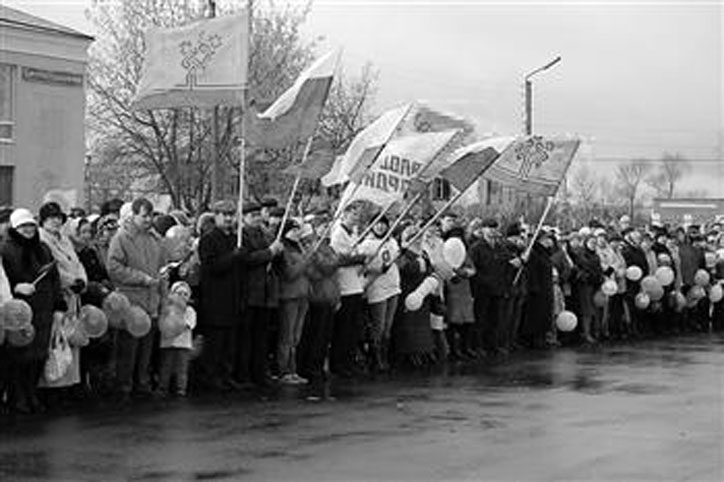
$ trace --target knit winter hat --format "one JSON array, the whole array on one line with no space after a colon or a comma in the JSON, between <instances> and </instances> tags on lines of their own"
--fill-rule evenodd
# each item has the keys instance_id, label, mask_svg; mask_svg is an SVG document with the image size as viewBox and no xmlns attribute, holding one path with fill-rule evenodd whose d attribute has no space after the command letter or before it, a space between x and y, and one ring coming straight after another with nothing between
<instances>
[{"instance_id":1,"label":"knit winter hat","mask_svg":"<svg viewBox=\"0 0 724 482\"><path fill-rule=\"evenodd\" d=\"M14 229L26 224L32 224L37 226L38 224L31 212L28 210L23 208L19 208L14 210L10 216L10 226Z\"/></svg>"}]
</instances>

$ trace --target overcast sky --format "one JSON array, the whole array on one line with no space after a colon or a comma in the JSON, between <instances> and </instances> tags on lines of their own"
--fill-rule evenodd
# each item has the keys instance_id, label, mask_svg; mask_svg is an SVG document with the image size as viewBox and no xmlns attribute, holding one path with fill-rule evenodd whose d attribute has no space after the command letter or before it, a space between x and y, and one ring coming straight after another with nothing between
<instances>
[{"instance_id":1,"label":"overcast sky","mask_svg":"<svg viewBox=\"0 0 724 482\"><path fill-rule=\"evenodd\" d=\"M474 120L482 132L515 133L522 131L523 75L560 55L563 59L557 66L534 77L534 131L541 133L578 133L590 141L586 156L599 173L612 172L618 159L636 157L658 158L664 151L678 152L694 160L694 173L687 179L683 190L705 188L713 195L724 197L724 168L719 161L724 158L724 92L723 37L724 11L721 1L580 1L388 0L316 0L306 27L310 36L324 36L324 47L343 47L345 70L353 72L370 60L380 72L377 111L415 98ZM83 17L88 0L1 0L8 5L84 31L92 30Z\"/></svg>"}]
</instances>

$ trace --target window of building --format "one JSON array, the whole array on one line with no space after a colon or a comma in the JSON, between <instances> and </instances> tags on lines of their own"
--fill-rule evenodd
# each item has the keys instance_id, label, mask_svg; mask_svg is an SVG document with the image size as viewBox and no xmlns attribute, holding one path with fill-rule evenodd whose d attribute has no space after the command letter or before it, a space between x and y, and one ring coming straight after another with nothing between
<instances>
[{"instance_id":1,"label":"window of building","mask_svg":"<svg viewBox=\"0 0 724 482\"><path fill-rule=\"evenodd\" d=\"M12 206L13 190L13 178L14 168L11 166L0 166L0 206Z\"/></svg>"},{"instance_id":2,"label":"window of building","mask_svg":"<svg viewBox=\"0 0 724 482\"><path fill-rule=\"evenodd\" d=\"M6 64L0 64L0 142L8 142L13 140L14 136L14 86L15 66Z\"/></svg>"}]
</instances>

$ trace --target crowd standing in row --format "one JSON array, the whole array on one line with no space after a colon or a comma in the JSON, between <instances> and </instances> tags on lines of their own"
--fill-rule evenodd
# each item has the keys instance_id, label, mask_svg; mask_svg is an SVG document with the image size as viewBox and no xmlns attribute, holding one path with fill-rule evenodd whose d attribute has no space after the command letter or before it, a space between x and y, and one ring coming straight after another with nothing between
<instances>
[{"instance_id":1,"label":"crowd standing in row","mask_svg":"<svg viewBox=\"0 0 724 482\"><path fill-rule=\"evenodd\" d=\"M495 218L466 220L451 212L419 237L420 222L404 221L390 234L391 222L382 215L366 230L357 206L349 206L328 230L329 216L321 212L282 223L284 211L273 202L243 204L243 242L237 244L236 203L222 201L193 221L181 210L159 215L146 198L127 203L115 200L104 203L100 214L86 217L79 209L67 215L56 202L42 205L36 216L27 209L6 209L0 215L0 398L4 413L34 413L89 397L108 397L124 403L140 398L287 385L301 385L334 377L351 378L449 362L472 362L490 357L504 357L515 350L550 348L565 344L584 344L721 328L724 322L719 281L724 277L724 237L717 224L709 228L656 226L633 228L625 216L614 227L595 223L568 234L545 228L534 238L517 222L501 228ZM463 260L452 267L441 261L440 246L453 238L466 248ZM421 286L433 279L430 290L419 296Z\"/></svg>"}]
</instances>

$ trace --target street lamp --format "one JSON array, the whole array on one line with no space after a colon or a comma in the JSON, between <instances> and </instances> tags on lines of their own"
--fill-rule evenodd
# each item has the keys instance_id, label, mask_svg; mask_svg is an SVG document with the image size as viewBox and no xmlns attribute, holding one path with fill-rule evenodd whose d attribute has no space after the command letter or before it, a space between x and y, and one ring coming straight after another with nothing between
<instances>
[{"instance_id":1,"label":"street lamp","mask_svg":"<svg viewBox=\"0 0 724 482\"><path fill-rule=\"evenodd\" d=\"M549 69L561 61L561 57L559 56L547 64L532 71L525 76L525 131L526 135L532 135L532 112L533 108L532 103L532 83L530 79L536 74Z\"/></svg>"}]
</instances>

